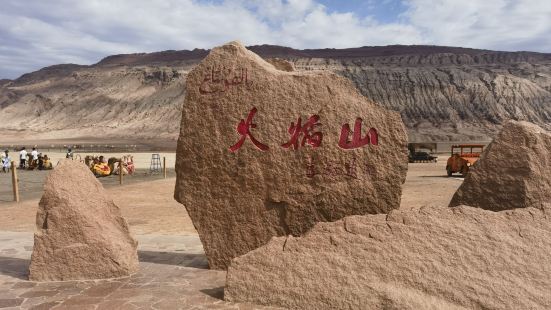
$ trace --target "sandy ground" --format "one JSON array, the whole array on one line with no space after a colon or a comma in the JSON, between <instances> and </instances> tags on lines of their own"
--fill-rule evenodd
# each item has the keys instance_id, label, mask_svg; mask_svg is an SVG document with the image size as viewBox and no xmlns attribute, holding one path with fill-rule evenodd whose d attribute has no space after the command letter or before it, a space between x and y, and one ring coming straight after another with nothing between
<instances>
[{"instance_id":1,"label":"sandy ground","mask_svg":"<svg viewBox=\"0 0 551 310\"><path fill-rule=\"evenodd\" d=\"M162 234L197 234L184 207L173 199L175 178L169 178L120 186L113 186L107 189L114 201L120 208L124 216L127 220L134 234L147 234L151 233ZM17 203L0 203L0 224L1 230L12 231L34 231L34 221L39 199L30 199Z\"/></svg>"},{"instance_id":2,"label":"sandy ground","mask_svg":"<svg viewBox=\"0 0 551 310\"><path fill-rule=\"evenodd\" d=\"M86 281L50 282L39 283L27 281L27 273L33 246L33 236L35 218L43 177L31 170L27 176L37 184L31 189L38 197L31 195L20 203L0 202L0 308L15 309L223 309L272 309L254 305L223 302L224 287L226 272L210 270L198 236L184 207L172 199L175 177L155 179L144 177L122 186L106 179L101 180L127 220L132 232L139 242L138 252L140 261L140 271L130 277L118 279ZM462 181L459 177L445 178L445 158L441 158L439 163L428 163L410 164L407 179L403 187L402 208L433 204L445 207ZM0 180L8 176L0 176Z\"/></svg>"},{"instance_id":3,"label":"sandy ground","mask_svg":"<svg viewBox=\"0 0 551 310\"><path fill-rule=\"evenodd\" d=\"M39 198L42 194L42 189L43 183L48 171L43 171L35 170L31 171L18 169L19 187L20 196L22 200L35 199ZM151 164L152 153L132 153L134 160L136 171L133 175L125 176L123 180L123 184L132 184L140 182L156 180L162 178L162 169L154 171ZM11 175L0 172L0 203L13 201L13 193ZM175 157L175 153L158 153L162 164L163 158L166 158L167 176L174 176ZM106 158L113 157L119 158L128 153L76 153L75 154L75 161L88 155L104 155ZM119 181L118 176L113 175L108 177L100 178L99 179L105 187L119 185ZM65 159L65 153L55 152L48 152L47 155L51 158L54 166L61 160Z\"/></svg>"},{"instance_id":4,"label":"sandy ground","mask_svg":"<svg viewBox=\"0 0 551 310\"><path fill-rule=\"evenodd\" d=\"M419 163L409 164L406 181L402 188L402 193L401 208L417 207L427 205L432 205L447 206L455 192L464 179L458 174L451 177L447 177L445 168L448 155L438 157L438 163Z\"/></svg>"},{"instance_id":5,"label":"sandy ground","mask_svg":"<svg viewBox=\"0 0 551 310\"><path fill-rule=\"evenodd\" d=\"M162 179L161 175L145 175L142 177L136 176L134 181L131 176L125 179L128 183L132 179L133 184L118 186L118 178L114 176L100 179L122 211L129 223L134 233L141 234L155 233L160 234L197 234L183 206L173 200L174 178ZM420 163L410 164L408 174L403 189L401 208L415 207L425 205L436 205L447 206L453 194L461 183L463 179L459 177L448 178L445 173L445 157L440 157L438 163ZM34 217L38 203L39 197L31 199L27 199L19 203L0 201L0 229L10 231L34 231ZM25 175L43 179L47 172L29 171L24 171ZM40 195L42 185L40 180L34 180L38 185L28 190ZM11 197L10 179L5 176L0 175L4 179L4 184L8 189L8 197Z\"/></svg>"}]
</instances>

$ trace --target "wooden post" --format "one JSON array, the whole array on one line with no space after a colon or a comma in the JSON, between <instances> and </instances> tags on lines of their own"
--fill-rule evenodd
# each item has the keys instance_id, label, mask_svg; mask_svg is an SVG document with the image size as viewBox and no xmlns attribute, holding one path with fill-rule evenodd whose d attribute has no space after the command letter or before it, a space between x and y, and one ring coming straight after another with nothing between
<instances>
[{"instance_id":1,"label":"wooden post","mask_svg":"<svg viewBox=\"0 0 551 310\"><path fill-rule=\"evenodd\" d=\"M123 183L123 169L122 160L123 159L119 160L119 182L121 186Z\"/></svg>"},{"instance_id":2,"label":"wooden post","mask_svg":"<svg viewBox=\"0 0 551 310\"><path fill-rule=\"evenodd\" d=\"M17 168L14 161L11 162L12 176L12 181L14 200L15 202L19 202L20 201L18 185L17 171Z\"/></svg>"},{"instance_id":3,"label":"wooden post","mask_svg":"<svg viewBox=\"0 0 551 310\"><path fill-rule=\"evenodd\" d=\"M163 157L163 171L164 177L166 180L167 176L167 172L166 161L166 157Z\"/></svg>"}]
</instances>

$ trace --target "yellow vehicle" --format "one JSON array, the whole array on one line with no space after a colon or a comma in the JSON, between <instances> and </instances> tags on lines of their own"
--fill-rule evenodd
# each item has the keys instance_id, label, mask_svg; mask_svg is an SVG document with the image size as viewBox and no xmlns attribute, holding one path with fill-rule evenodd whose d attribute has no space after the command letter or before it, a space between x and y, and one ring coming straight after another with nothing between
<instances>
[{"instance_id":1,"label":"yellow vehicle","mask_svg":"<svg viewBox=\"0 0 551 310\"><path fill-rule=\"evenodd\" d=\"M463 144L461 145L452 145L451 150L451 156L448 158L446 167L447 175L451 177L453 173L461 173L464 177L468 173L469 169L479 158L484 149L484 145L476 144Z\"/></svg>"}]
</instances>

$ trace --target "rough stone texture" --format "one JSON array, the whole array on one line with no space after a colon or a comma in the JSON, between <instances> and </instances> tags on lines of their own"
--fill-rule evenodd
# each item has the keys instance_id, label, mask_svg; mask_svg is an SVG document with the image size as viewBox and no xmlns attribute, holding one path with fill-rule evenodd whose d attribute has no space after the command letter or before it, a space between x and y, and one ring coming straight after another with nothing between
<instances>
[{"instance_id":1,"label":"rough stone texture","mask_svg":"<svg viewBox=\"0 0 551 310\"><path fill-rule=\"evenodd\" d=\"M462 184L453 197L450 206L467 205L495 211L529 207L542 208L546 204L551 204L551 133L531 123L511 121L505 125L498 135L486 149L479 160L472 168Z\"/></svg>"},{"instance_id":2,"label":"rough stone texture","mask_svg":"<svg viewBox=\"0 0 551 310\"><path fill-rule=\"evenodd\" d=\"M29 279L36 281L46 281L111 278L131 275L138 270L137 242L130 234L127 223L100 183L85 165L76 161L64 160L48 175L36 219L37 228L34 239L34 247L31 260Z\"/></svg>"},{"instance_id":3,"label":"rough stone texture","mask_svg":"<svg viewBox=\"0 0 551 310\"><path fill-rule=\"evenodd\" d=\"M233 260L229 268L224 296L227 301L241 301L299 309L543 309L551 308L551 220L548 215L551 209L542 210L531 208L495 212L464 206L453 208L433 206L416 209L402 209L393 211L388 215L351 216L334 223L319 223L303 237L280 237L272 239L267 245Z\"/></svg>"},{"instance_id":4,"label":"rough stone texture","mask_svg":"<svg viewBox=\"0 0 551 310\"><path fill-rule=\"evenodd\" d=\"M286 72L278 70L238 43L233 42L215 49L188 75L176 161L177 177L175 199L184 204L202 240L211 268L225 269L233 257L237 257L268 242L272 236L301 235L319 221L334 221L348 215L375 213L385 213L400 206L401 189L407 170L407 137L399 114L385 109L369 101L356 90L350 81L329 72ZM291 138L289 128L300 116L304 126L312 115L318 115L320 124L311 131L324 134L320 146L315 148L308 143L300 147L305 134L299 136L298 149L282 147ZM378 144L371 143L355 149L344 149L338 146L343 124L349 124L353 132L357 117L363 118L362 137L366 136L370 127L378 131ZM258 109L252 121L257 126L250 129L251 134L269 149L264 151L254 145L250 138L246 138L241 148L234 152L229 149L241 139L235 128L247 118L253 108Z\"/></svg>"},{"instance_id":5,"label":"rough stone texture","mask_svg":"<svg viewBox=\"0 0 551 310\"><path fill-rule=\"evenodd\" d=\"M290 62L284 59L278 58L269 58L265 60L273 65L278 70L290 72L295 71L294 65Z\"/></svg>"}]
</instances>

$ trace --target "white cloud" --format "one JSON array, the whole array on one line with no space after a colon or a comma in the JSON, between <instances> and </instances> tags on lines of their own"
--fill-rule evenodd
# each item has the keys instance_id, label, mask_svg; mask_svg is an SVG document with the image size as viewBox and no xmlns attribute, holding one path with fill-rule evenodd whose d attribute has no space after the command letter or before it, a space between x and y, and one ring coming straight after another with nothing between
<instances>
[{"instance_id":1,"label":"white cloud","mask_svg":"<svg viewBox=\"0 0 551 310\"><path fill-rule=\"evenodd\" d=\"M459 46L512 51L523 50L551 52L551 1L533 0L464 0L460 1L452 0L411 0L406 2L410 9L403 15L410 23L410 24L421 31L425 39L433 44Z\"/></svg>"},{"instance_id":2,"label":"white cloud","mask_svg":"<svg viewBox=\"0 0 551 310\"><path fill-rule=\"evenodd\" d=\"M82 64L91 64L108 55L121 53L148 52L172 49L209 48L237 38L246 44L278 44L296 48L351 47L370 45L405 44L436 44L507 50L524 50L551 51L551 2L532 0L461 0L403 0L408 10L400 15L399 22L385 23L378 21L376 16L361 17L353 13L335 13L313 0L229 0L213 2L202 2L187 0L91 0L83 1L61 0L3 0L0 15L0 77L12 77L48 65L71 62Z\"/></svg>"}]
</instances>

